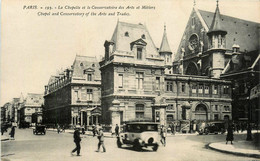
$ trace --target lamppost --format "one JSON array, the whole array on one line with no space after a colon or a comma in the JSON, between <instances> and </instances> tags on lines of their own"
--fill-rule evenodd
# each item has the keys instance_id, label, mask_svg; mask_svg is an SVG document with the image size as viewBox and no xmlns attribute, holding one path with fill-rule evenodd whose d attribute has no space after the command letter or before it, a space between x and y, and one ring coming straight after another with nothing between
<instances>
[{"instance_id":1,"label":"lamppost","mask_svg":"<svg viewBox=\"0 0 260 161\"><path fill-rule=\"evenodd\" d=\"M248 95L247 99L248 103L248 109L247 107L248 113L248 123L247 132L247 136L246 140L249 141L254 140L252 139L251 124L250 126L251 118L251 108L250 95L252 86L251 86L250 82L246 84L246 86L248 90L247 93L248 91Z\"/></svg>"}]
</instances>

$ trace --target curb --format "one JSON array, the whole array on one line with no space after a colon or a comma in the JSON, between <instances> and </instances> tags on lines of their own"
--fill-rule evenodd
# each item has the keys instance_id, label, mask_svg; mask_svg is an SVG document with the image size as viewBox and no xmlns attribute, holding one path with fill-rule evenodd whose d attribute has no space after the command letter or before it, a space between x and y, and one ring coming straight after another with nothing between
<instances>
[{"instance_id":1,"label":"curb","mask_svg":"<svg viewBox=\"0 0 260 161\"><path fill-rule=\"evenodd\" d=\"M4 139L1 139L1 141L6 141L10 139L8 138Z\"/></svg>"},{"instance_id":2,"label":"curb","mask_svg":"<svg viewBox=\"0 0 260 161\"><path fill-rule=\"evenodd\" d=\"M225 153L236 155L241 156L252 157L256 158L260 158L260 154L251 154L239 152L229 151L216 148L211 146L212 143L211 142L208 146L210 149Z\"/></svg>"}]
</instances>

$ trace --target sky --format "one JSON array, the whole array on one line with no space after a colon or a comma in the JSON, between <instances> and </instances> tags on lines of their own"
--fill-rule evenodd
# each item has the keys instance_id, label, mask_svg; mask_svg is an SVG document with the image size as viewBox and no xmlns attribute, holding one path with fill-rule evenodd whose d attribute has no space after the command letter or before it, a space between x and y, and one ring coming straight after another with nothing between
<instances>
[{"instance_id":1,"label":"sky","mask_svg":"<svg viewBox=\"0 0 260 161\"><path fill-rule=\"evenodd\" d=\"M25 98L28 93L44 93L44 87L48 82L51 75L55 75L59 70L64 69L72 65L76 55L95 56L99 59L104 55L104 42L111 39L113 33L118 20L135 24L142 23L146 25L153 40L156 46L160 47L164 29L164 24L166 24L168 40L172 52L175 53L177 49L194 4L194 0L128 0L73 0L2 0L1 9L1 48L0 63L1 67L0 74L1 85L0 102L1 106L10 101L16 97L20 97L21 92ZM230 16L257 22L260 22L260 0L223 0L219 2L220 13ZM86 16L82 17L76 16L38 16L39 12L47 13L64 12L122 12L120 13L128 12L131 16ZM156 9L145 9L141 10L133 9L103 9L78 10L62 9L55 9L55 7L75 6L94 6L98 7L103 6L122 6L126 8L128 6L145 6L154 6ZM196 8L208 11L214 12L216 7L216 0L196 0ZM24 9L25 6L37 6L37 9ZM52 10L46 10L51 8L52 6Z\"/></svg>"}]
</instances>

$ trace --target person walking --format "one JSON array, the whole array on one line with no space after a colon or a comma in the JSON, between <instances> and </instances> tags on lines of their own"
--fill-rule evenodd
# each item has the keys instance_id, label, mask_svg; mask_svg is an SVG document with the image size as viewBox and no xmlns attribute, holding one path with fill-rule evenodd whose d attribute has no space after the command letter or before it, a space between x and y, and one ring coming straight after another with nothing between
<instances>
[{"instance_id":1,"label":"person walking","mask_svg":"<svg viewBox=\"0 0 260 161\"><path fill-rule=\"evenodd\" d=\"M76 147L72 150L71 154L73 155L73 153L77 151L77 156L80 156L80 150L81 148L80 143L81 139L79 129L80 128L76 126L73 137L74 137L74 141L76 145Z\"/></svg>"},{"instance_id":2,"label":"person walking","mask_svg":"<svg viewBox=\"0 0 260 161\"><path fill-rule=\"evenodd\" d=\"M98 146L98 148L96 152L99 152L100 151L100 147L102 144L103 152L107 152L106 151L104 143L104 136L102 128L100 128L98 133L98 137L97 135L99 141Z\"/></svg>"},{"instance_id":3,"label":"person walking","mask_svg":"<svg viewBox=\"0 0 260 161\"><path fill-rule=\"evenodd\" d=\"M171 125L171 127L170 125L172 135L175 135L174 124L173 122Z\"/></svg>"},{"instance_id":4,"label":"person walking","mask_svg":"<svg viewBox=\"0 0 260 161\"><path fill-rule=\"evenodd\" d=\"M119 135L119 128L118 124L116 124L115 131L116 137L120 136Z\"/></svg>"},{"instance_id":5,"label":"person walking","mask_svg":"<svg viewBox=\"0 0 260 161\"><path fill-rule=\"evenodd\" d=\"M96 127L93 123L92 127L93 137L96 136Z\"/></svg>"},{"instance_id":6,"label":"person walking","mask_svg":"<svg viewBox=\"0 0 260 161\"><path fill-rule=\"evenodd\" d=\"M164 126L162 125L160 133L161 137L161 142L164 147L166 146L166 130Z\"/></svg>"},{"instance_id":7,"label":"person walking","mask_svg":"<svg viewBox=\"0 0 260 161\"><path fill-rule=\"evenodd\" d=\"M15 126L12 126L11 130L9 134L11 139L14 140L15 132Z\"/></svg>"},{"instance_id":8,"label":"person walking","mask_svg":"<svg viewBox=\"0 0 260 161\"><path fill-rule=\"evenodd\" d=\"M226 144L227 144L229 140L231 143L232 144L233 144L232 141L234 140L233 133L232 125L231 127L229 124L227 131Z\"/></svg>"}]
</instances>

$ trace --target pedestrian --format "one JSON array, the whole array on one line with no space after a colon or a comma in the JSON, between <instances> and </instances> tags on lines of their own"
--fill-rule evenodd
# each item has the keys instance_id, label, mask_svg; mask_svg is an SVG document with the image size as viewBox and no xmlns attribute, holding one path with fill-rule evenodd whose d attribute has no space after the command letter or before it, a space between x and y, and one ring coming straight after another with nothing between
<instances>
[{"instance_id":1,"label":"pedestrian","mask_svg":"<svg viewBox=\"0 0 260 161\"><path fill-rule=\"evenodd\" d=\"M233 130L232 126L229 125L227 131L226 143L227 145L228 141L231 141L231 144L234 144L232 142L234 139L233 134Z\"/></svg>"},{"instance_id":2,"label":"pedestrian","mask_svg":"<svg viewBox=\"0 0 260 161\"><path fill-rule=\"evenodd\" d=\"M11 130L9 134L11 139L14 140L15 132L15 126L12 126Z\"/></svg>"},{"instance_id":3,"label":"pedestrian","mask_svg":"<svg viewBox=\"0 0 260 161\"><path fill-rule=\"evenodd\" d=\"M162 124L160 133L161 137L161 142L164 147L166 146L166 130L164 126Z\"/></svg>"},{"instance_id":4,"label":"pedestrian","mask_svg":"<svg viewBox=\"0 0 260 161\"><path fill-rule=\"evenodd\" d=\"M173 136L174 135L175 135L174 125L173 122L170 126L170 128Z\"/></svg>"},{"instance_id":5,"label":"pedestrian","mask_svg":"<svg viewBox=\"0 0 260 161\"><path fill-rule=\"evenodd\" d=\"M96 127L93 123L92 127L93 137L96 136Z\"/></svg>"},{"instance_id":6,"label":"pedestrian","mask_svg":"<svg viewBox=\"0 0 260 161\"><path fill-rule=\"evenodd\" d=\"M116 124L115 131L116 137L120 136L119 135L119 128L118 124Z\"/></svg>"},{"instance_id":7,"label":"pedestrian","mask_svg":"<svg viewBox=\"0 0 260 161\"><path fill-rule=\"evenodd\" d=\"M102 128L100 128L98 133L98 137L97 135L99 141L98 146L98 148L96 152L99 152L100 148L100 147L102 144L103 152L107 152L106 151L104 143L104 136Z\"/></svg>"},{"instance_id":8,"label":"pedestrian","mask_svg":"<svg viewBox=\"0 0 260 161\"><path fill-rule=\"evenodd\" d=\"M57 132L59 135L60 131L60 126L61 125L57 124Z\"/></svg>"},{"instance_id":9,"label":"pedestrian","mask_svg":"<svg viewBox=\"0 0 260 161\"><path fill-rule=\"evenodd\" d=\"M77 151L77 156L80 156L80 152L81 146L80 145L81 139L79 129L80 128L76 126L73 137L74 137L74 141L76 145L76 147L72 150L71 154L73 155L73 153Z\"/></svg>"}]
</instances>

